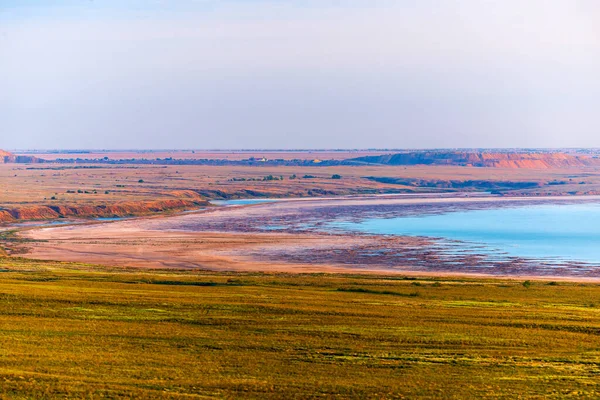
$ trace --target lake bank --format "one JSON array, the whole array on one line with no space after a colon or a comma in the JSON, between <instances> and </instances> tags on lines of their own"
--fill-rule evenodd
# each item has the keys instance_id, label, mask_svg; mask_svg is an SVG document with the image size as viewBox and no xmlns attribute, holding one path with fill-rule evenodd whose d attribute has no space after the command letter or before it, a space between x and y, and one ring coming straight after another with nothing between
<instances>
[{"instance_id":1,"label":"lake bank","mask_svg":"<svg viewBox=\"0 0 600 400\"><path fill-rule=\"evenodd\" d=\"M406 215L438 215L459 210L480 210L526 204L579 204L599 201L598 197L545 199L501 198L376 198L325 199L275 202L265 204L208 209L197 213L158 218L146 218L92 225L33 229L23 233L24 238L38 242L28 243L27 257L71 261L87 261L107 265L121 265L142 268L176 268L249 271L324 272L370 273L375 272L433 274L456 274L480 276L506 276L581 279L599 279L600 273L593 266L578 262L568 262L561 266L525 257L508 257L502 260L491 258L485 250L463 251L460 241L445 240L445 243L430 238L327 231L327 224L340 218L349 218L357 222L365 218L384 218L397 215L399 206Z\"/></svg>"}]
</instances>

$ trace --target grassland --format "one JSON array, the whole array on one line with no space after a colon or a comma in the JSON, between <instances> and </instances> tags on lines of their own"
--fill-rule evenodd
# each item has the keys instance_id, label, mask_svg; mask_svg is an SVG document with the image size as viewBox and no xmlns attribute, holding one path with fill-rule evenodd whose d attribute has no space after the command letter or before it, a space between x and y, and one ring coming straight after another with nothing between
<instances>
[{"instance_id":1,"label":"grassland","mask_svg":"<svg viewBox=\"0 0 600 400\"><path fill-rule=\"evenodd\" d=\"M55 229L42 238L19 235L8 229L0 234L0 241L9 251L0 250L0 397L13 398L400 398L594 398L600 396L600 285L588 283L396 276L187 271L159 269L182 260L193 268L217 268L259 271L272 261L253 262L247 252L254 244L286 246L298 237L273 233L260 238L213 232L165 234L160 228L149 233L135 228L137 220L97 226L83 226L65 232ZM545 170L422 166L333 166L329 167L209 166L0 164L0 208L51 205L87 206L172 199L192 191L203 197L293 197L372 193L419 188L373 181L368 176L433 180L487 180L542 183L529 195L581 191L590 194L600 190L599 175L592 169ZM93 260L105 266L18 258L31 248L46 248L49 259ZM325 270L323 265L304 263L299 271ZM135 264L139 269L109 267ZM269 174L284 180L261 180ZM78 230L91 233L80 238L75 234ZM248 154L227 154L236 159ZM130 227L119 232L122 223Z\"/></svg>"},{"instance_id":2,"label":"grassland","mask_svg":"<svg viewBox=\"0 0 600 400\"><path fill-rule=\"evenodd\" d=\"M600 396L600 286L593 284L460 279L436 279L378 276L257 274L131 270L67 263L0 258L0 388L4 397L29 398L141 398L201 398L205 397L290 398L336 397L341 398L473 398L486 396L500 398L591 398Z\"/></svg>"},{"instance_id":3,"label":"grassland","mask_svg":"<svg viewBox=\"0 0 600 400\"><path fill-rule=\"evenodd\" d=\"M78 163L74 164L0 164L0 207L9 207L44 205L84 205L107 204L125 201L144 201L173 198L179 190L194 190L209 198L230 197L258 197L262 196L285 197L317 196L400 191L429 191L444 190L443 184L439 188L411 186L373 181L369 177L432 181L451 181L532 182L539 183L540 187L516 192L534 194L578 193L583 194L600 194L600 181L597 168L567 168L555 170L539 169L485 168L472 167L416 165L412 166L266 166L146 165L103 165ZM230 159L246 158L252 155L259 156L263 153L223 154L190 154L184 155L177 153L175 157L226 157ZM272 157L311 159L314 153L292 154L266 154ZM357 157L356 153L325 154L324 159ZM172 155L158 152L144 155L150 159ZM133 154L109 153L110 157L133 157ZM267 176L283 177L283 180L263 180ZM41 158L52 158L53 154L39 154ZM330 179L335 174L340 175L342 179ZM304 179L304 175L315 178ZM105 153L92 155L99 157ZM298 179L289 179L295 175Z\"/></svg>"}]
</instances>

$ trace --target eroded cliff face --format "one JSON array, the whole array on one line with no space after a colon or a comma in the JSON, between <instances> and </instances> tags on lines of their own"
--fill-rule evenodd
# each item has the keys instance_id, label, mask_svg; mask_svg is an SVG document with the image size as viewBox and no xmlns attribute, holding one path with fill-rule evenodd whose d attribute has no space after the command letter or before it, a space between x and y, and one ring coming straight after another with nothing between
<instances>
[{"instance_id":1,"label":"eroded cliff face","mask_svg":"<svg viewBox=\"0 0 600 400\"><path fill-rule=\"evenodd\" d=\"M562 153L519 153L457 152L410 152L386 155L361 157L349 160L358 163L393 165L436 165L514 168L545 169L572 167L600 166L600 159L588 156L579 156Z\"/></svg>"},{"instance_id":2,"label":"eroded cliff face","mask_svg":"<svg viewBox=\"0 0 600 400\"><path fill-rule=\"evenodd\" d=\"M44 160L31 156L26 156L16 155L12 153L6 151L0 150L0 164L7 163L39 163L44 162Z\"/></svg>"},{"instance_id":3,"label":"eroded cliff face","mask_svg":"<svg viewBox=\"0 0 600 400\"><path fill-rule=\"evenodd\" d=\"M149 201L139 201L119 202L108 204L87 205L67 204L55 204L24 206L9 208L0 208L0 222L10 222L36 220L49 220L72 217L87 218L140 216L163 212L190 210L208 206L209 202L199 195L190 191L172 192L173 196L179 198L153 200Z\"/></svg>"}]
</instances>

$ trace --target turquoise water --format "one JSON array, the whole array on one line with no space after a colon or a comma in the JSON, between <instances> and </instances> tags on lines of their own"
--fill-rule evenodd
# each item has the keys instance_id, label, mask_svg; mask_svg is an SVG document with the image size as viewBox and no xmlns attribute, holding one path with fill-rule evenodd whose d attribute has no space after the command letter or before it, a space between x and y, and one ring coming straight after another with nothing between
<instances>
[{"instance_id":1,"label":"turquoise water","mask_svg":"<svg viewBox=\"0 0 600 400\"><path fill-rule=\"evenodd\" d=\"M215 200L211 201L212 204L217 205L247 205L265 203L279 201L278 199L236 199L234 200Z\"/></svg>"},{"instance_id":2,"label":"turquoise water","mask_svg":"<svg viewBox=\"0 0 600 400\"><path fill-rule=\"evenodd\" d=\"M560 205L541 205L462 211L407 217L365 219L359 222L332 222L329 227L375 234L384 234L433 237L463 241L469 244L484 244L484 252L503 252L510 256L523 257L553 261L577 261L600 264L600 204L564 204Z\"/></svg>"}]
</instances>

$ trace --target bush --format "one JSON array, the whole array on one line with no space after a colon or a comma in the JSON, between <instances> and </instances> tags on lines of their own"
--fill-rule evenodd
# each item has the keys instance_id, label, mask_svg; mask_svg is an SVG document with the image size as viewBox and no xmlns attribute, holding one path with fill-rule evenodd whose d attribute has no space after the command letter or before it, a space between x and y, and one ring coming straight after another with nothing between
<instances>
[{"instance_id":1,"label":"bush","mask_svg":"<svg viewBox=\"0 0 600 400\"><path fill-rule=\"evenodd\" d=\"M337 174L333 174L335 175L332 175L331 179L340 179L342 178L341 175Z\"/></svg>"}]
</instances>

